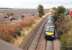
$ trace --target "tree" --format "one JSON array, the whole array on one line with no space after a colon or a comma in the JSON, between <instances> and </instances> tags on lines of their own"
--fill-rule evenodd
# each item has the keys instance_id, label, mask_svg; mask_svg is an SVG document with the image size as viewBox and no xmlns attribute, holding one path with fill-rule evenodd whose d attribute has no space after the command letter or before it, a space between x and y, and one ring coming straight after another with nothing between
<instances>
[{"instance_id":1,"label":"tree","mask_svg":"<svg viewBox=\"0 0 72 50\"><path fill-rule=\"evenodd\" d=\"M65 15L63 14L67 11L66 10L63 6L59 6L58 8L57 6L57 14L58 16Z\"/></svg>"},{"instance_id":2,"label":"tree","mask_svg":"<svg viewBox=\"0 0 72 50\"><path fill-rule=\"evenodd\" d=\"M39 5L38 7L38 11L39 17L42 17L44 14L44 9L42 5Z\"/></svg>"},{"instance_id":3,"label":"tree","mask_svg":"<svg viewBox=\"0 0 72 50\"><path fill-rule=\"evenodd\" d=\"M56 11L54 18L56 22L58 19L63 20L64 19L65 11L66 13L66 8L62 6L58 6L56 9L55 7L52 9Z\"/></svg>"}]
</instances>

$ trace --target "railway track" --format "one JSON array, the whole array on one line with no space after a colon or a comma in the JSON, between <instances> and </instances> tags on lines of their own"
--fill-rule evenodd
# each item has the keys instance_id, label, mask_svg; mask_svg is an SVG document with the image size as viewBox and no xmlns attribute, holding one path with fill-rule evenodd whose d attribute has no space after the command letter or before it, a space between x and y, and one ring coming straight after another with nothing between
<instances>
[{"instance_id":1,"label":"railway track","mask_svg":"<svg viewBox=\"0 0 72 50\"><path fill-rule=\"evenodd\" d=\"M29 35L25 37L26 39L25 38L23 42L20 46L20 48L23 48L24 50L28 50L33 42L34 41L36 41L36 44L38 40L42 33L42 29L43 29L45 22L46 24L46 19L47 17L43 19L39 24Z\"/></svg>"},{"instance_id":2,"label":"railway track","mask_svg":"<svg viewBox=\"0 0 72 50\"><path fill-rule=\"evenodd\" d=\"M29 34L30 37L28 38L26 44L25 42L21 44L23 45L20 47L24 50L60 50L60 45L59 40L50 41L46 41L45 39L44 32L43 30L46 22L47 22L47 18L46 18L42 21L41 22L39 25L38 27L37 25L36 31L35 29L33 33L32 31L30 36Z\"/></svg>"}]
</instances>

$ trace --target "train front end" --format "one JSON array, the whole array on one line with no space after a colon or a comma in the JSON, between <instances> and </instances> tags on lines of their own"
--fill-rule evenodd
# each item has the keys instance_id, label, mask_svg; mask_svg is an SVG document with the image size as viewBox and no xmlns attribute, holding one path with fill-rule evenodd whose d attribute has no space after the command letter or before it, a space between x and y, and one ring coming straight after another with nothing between
<instances>
[{"instance_id":1,"label":"train front end","mask_svg":"<svg viewBox=\"0 0 72 50\"><path fill-rule=\"evenodd\" d=\"M54 40L55 38L55 32L54 28L56 27L53 26L49 26L45 32L45 39L48 40Z\"/></svg>"}]
</instances>

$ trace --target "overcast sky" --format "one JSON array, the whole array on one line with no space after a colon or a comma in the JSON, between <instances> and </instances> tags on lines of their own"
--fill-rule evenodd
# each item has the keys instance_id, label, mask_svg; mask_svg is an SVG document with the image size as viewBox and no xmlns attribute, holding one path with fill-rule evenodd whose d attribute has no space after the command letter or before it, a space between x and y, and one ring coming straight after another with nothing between
<instances>
[{"instance_id":1,"label":"overcast sky","mask_svg":"<svg viewBox=\"0 0 72 50\"><path fill-rule=\"evenodd\" d=\"M0 7L5 8L37 8L38 5L41 4L45 7L43 8L50 8L56 6L57 8L58 5L62 5L68 8L72 8L72 0L0 0Z\"/></svg>"}]
</instances>

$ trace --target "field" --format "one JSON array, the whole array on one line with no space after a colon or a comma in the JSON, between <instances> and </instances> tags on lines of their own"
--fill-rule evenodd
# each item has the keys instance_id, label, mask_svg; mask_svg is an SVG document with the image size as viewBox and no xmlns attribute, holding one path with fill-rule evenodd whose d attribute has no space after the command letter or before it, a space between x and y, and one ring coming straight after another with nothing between
<instances>
[{"instance_id":1,"label":"field","mask_svg":"<svg viewBox=\"0 0 72 50\"><path fill-rule=\"evenodd\" d=\"M29 10L28 12L28 10L24 10L20 9L21 10L17 9L0 9L1 10L0 13L0 38L8 42L12 43L17 46L20 44L24 37L25 36L30 32L31 32L34 27L40 22L41 18L36 15L36 11ZM33 13L34 13L34 14L33 15Z\"/></svg>"}]
</instances>

